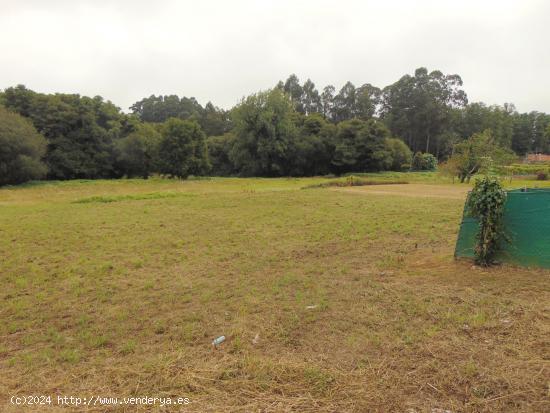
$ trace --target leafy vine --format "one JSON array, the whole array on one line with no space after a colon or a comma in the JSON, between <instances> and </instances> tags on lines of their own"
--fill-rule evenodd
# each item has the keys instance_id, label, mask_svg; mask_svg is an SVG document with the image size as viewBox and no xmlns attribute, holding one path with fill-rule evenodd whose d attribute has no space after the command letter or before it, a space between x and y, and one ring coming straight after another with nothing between
<instances>
[{"instance_id":1,"label":"leafy vine","mask_svg":"<svg viewBox=\"0 0 550 413\"><path fill-rule=\"evenodd\" d=\"M474 187L469 196L467 202L467 208L470 215L478 219L479 223L479 231L477 237L477 242L474 250L476 263L483 266L488 266L494 263L495 255L500 251L503 241L507 240L506 234L503 228L503 219L504 207L506 199L506 193L498 179L493 177L486 176L481 179L476 180Z\"/></svg>"}]
</instances>

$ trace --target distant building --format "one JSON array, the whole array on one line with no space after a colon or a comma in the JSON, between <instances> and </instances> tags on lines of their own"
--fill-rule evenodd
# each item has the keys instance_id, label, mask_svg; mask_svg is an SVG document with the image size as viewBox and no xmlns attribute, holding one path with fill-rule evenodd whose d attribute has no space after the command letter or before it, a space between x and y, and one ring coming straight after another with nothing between
<instances>
[{"instance_id":1,"label":"distant building","mask_svg":"<svg viewBox=\"0 0 550 413\"><path fill-rule=\"evenodd\" d=\"M550 155L546 154L528 154L525 159L526 164L527 163L550 163Z\"/></svg>"}]
</instances>

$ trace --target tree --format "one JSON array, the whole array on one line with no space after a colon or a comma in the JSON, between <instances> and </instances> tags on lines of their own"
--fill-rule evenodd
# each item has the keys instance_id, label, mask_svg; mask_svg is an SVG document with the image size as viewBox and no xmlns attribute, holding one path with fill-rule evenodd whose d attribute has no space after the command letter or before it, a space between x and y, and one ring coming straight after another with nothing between
<instances>
[{"instance_id":1,"label":"tree","mask_svg":"<svg viewBox=\"0 0 550 413\"><path fill-rule=\"evenodd\" d=\"M161 136L159 132L150 124L140 124L136 125L135 130L123 138L119 139L116 143L118 168L124 174L129 177L139 176L147 179L151 173L157 170L158 166L158 153Z\"/></svg>"},{"instance_id":2,"label":"tree","mask_svg":"<svg viewBox=\"0 0 550 413\"><path fill-rule=\"evenodd\" d=\"M386 150L389 152L391 160L390 170L397 171L406 170L410 168L412 157L412 153L408 147L401 139L395 138L387 138L385 141Z\"/></svg>"},{"instance_id":3,"label":"tree","mask_svg":"<svg viewBox=\"0 0 550 413\"><path fill-rule=\"evenodd\" d=\"M243 99L239 105L233 109L232 116L235 127L234 132L236 140L230 156L237 170L241 175L252 176L275 176L288 175L290 170L290 160L298 130L294 122L296 113L293 103L288 95L276 88L272 90L255 94Z\"/></svg>"},{"instance_id":4,"label":"tree","mask_svg":"<svg viewBox=\"0 0 550 413\"><path fill-rule=\"evenodd\" d=\"M302 101L304 91L299 81L298 77L294 73L288 77L288 78L284 84L283 88L284 92L288 94L294 104L297 111L301 113L305 113L305 110Z\"/></svg>"},{"instance_id":5,"label":"tree","mask_svg":"<svg viewBox=\"0 0 550 413\"><path fill-rule=\"evenodd\" d=\"M531 112L530 115L533 120L533 151L539 153L546 153L550 152L550 140L548 135L546 132L550 124L550 115L538 112Z\"/></svg>"},{"instance_id":6,"label":"tree","mask_svg":"<svg viewBox=\"0 0 550 413\"><path fill-rule=\"evenodd\" d=\"M45 174L47 170L46 166L41 160L46 150L46 141L44 137L38 133L30 121L15 113L11 112L0 105L0 185L13 184L18 184L29 180L42 178Z\"/></svg>"},{"instance_id":7,"label":"tree","mask_svg":"<svg viewBox=\"0 0 550 413\"><path fill-rule=\"evenodd\" d=\"M290 175L297 176L309 176L326 174L330 172L330 164L334 150L334 142L335 126L329 123L319 113L316 113L303 117L299 127L299 132L294 144L294 149L291 154L291 166Z\"/></svg>"},{"instance_id":8,"label":"tree","mask_svg":"<svg viewBox=\"0 0 550 413\"><path fill-rule=\"evenodd\" d=\"M235 136L230 132L229 132L221 136L211 136L207 138L207 142L209 157L212 166L211 173L214 176L229 176L236 173L235 167L230 158L230 154L235 143Z\"/></svg>"},{"instance_id":9,"label":"tree","mask_svg":"<svg viewBox=\"0 0 550 413\"><path fill-rule=\"evenodd\" d=\"M459 75L445 75L441 72L436 70L429 73L426 68L420 68L415 71L414 76L406 75L393 84L384 88L382 93L381 116L394 135L404 137L409 146L416 152L422 149L426 152L437 153L437 137L447 130L450 126L452 108L462 108L467 102L466 93L461 89L462 81Z\"/></svg>"},{"instance_id":10,"label":"tree","mask_svg":"<svg viewBox=\"0 0 550 413\"><path fill-rule=\"evenodd\" d=\"M356 91L355 87L352 83L348 81L342 88L338 94L334 98L334 102L333 113L334 111L333 120L336 122L340 122L351 119L356 117L357 112Z\"/></svg>"},{"instance_id":11,"label":"tree","mask_svg":"<svg viewBox=\"0 0 550 413\"><path fill-rule=\"evenodd\" d=\"M467 140L455 145L454 153L450 160L456 168L460 182L469 181L474 174L488 171L493 165L500 165L510 163L514 158L514 154L509 150L497 145L490 129L481 133L477 133L473 135Z\"/></svg>"},{"instance_id":12,"label":"tree","mask_svg":"<svg viewBox=\"0 0 550 413\"><path fill-rule=\"evenodd\" d=\"M487 106L481 102L477 102L466 105L461 111L461 115L455 128L464 140L476 133L479 133L489 129L491 130L495 141L500 147L511 148L513 141L515 107L510 104Z\"/></svg>"},{"instance_id":13,"label":"tree","mask_svg":"<svg viewBox=\"0 0 550 413\"><path fill-rule=\"evenodd\" d=\"M315 87L315 84L309 79L303 84L302 93L302 106L305 114L319 113L322 111L321 106L321 99L319 94Z\"/></svg>"},{"instance_id":14,"label":"tree","mask_svg":"<svg viewBox=\"0 0 550 413\"><path fill-rule=\"evenodd\" d=\"M48 178L55 179L96 178L107 178L119 176L115 168L114 142L124 130L127 119L116 106L98 96L93 98L80 96L75 94L61 94L49 95L33 92L20 85L14 88L9 88L4 91L3 101L8 108L29 118L35 127L46 139L48 143L47 152L44 159L48 167Z\"/></svg>"},{"instance_id":15,"label":"tree","mask_svg":"<svg viewBox=\"0 0 550 413\"><path fill-rule=\"evenodd\" d=\"M201 129L199 124L195 121L186 121L174 118L170 118L162 125L161 132L162 136L159 146L159 172L172 176L185 179L190 175L200 175L205 173L209 170L210 166L208 158L208 150L206 145L205 136Z\"/></svg>"},{"instance_id":16,"label":"tree","mask_svg":"<svg viewBox=\"0 0 550 413\"><path fill-rule=\"evenodd\" d=\"M381 93L380 89L370 84L365 84L356 90L356 101L355 105L356 107L355 116L361 119L366 120L371 118L375 115L378 110L378 106L380 105Z\"/></svg>"},{"instance_id":17,"label":"tree","mask_svg":"<svg viewBox=\"0 0 550 413\"><path fill-rule=\"evenodd\" d=\"M213 137L192 150L193 163L170 163L176 152L164 151L163 169L185 176L191 173L205 173L209 155L214 165L213 174L257 176L309 175L370 170L399 169L412 162L412 157L406 146L416 154L415 163L436 165L436 160L446 161L458 150L463 157L469 146L460 144L487 130L494 145L524 155L531 152L550 153L550 115L540 112L518 113L512 103L488 106L482 103L467 103L460 76L419 68L381 90L368 82L357 88L349 81L337 92L332 85L325 86L320 94L311 78L302 85L296 75L291 75L284 81L279 81L273 90L256 94L244 99L229 112L209 102L203 108L195 98L175 95L152 95L137 102L131 108L133 115L123 114L118 107L98 96L92 98L73 94L44 94L34 92L21 85L0 92L0 104L30 120L39 133L47 139L47 149L43 159L48 169L47 177L53 179L96 178L113 178L123 176L147 176L162 166L155 164L155 141L167 143L168 137L160 130L174 126L172 118L197 122L205 136ZM456 157L445 165L449 171L459 164ZM478 163L473 160L472 169L479 169ZM381 121L390 131L382 132ZM400 142L390 136L398 137L404 141ZM470 179L467 172L462 179Z\"/></svg>"},{"instance_id":18,"label":"tree","mask_svg":"<svg viewBox=\"0 0 550 413\"><path fill-rule=\"evenodd\" d=\"M335 87L331 85L327 85L323 90L321 97L321 106L322 114L325 119L332 119L333 117L334 103L334 99Z\"/></svg>"},{"instance_id":19,"label":"tree","mask_svg":"<svg viewBox=\"0 0 550 413\"><path fill-rule=\"evenodd\" d=\"M458 157L455 156L450 158L446 161L438 165L438 173L445 177L452 178L454 184L455 178L459 176L461 168Z\"/></svg>"},{"instance_id":20,"label":"tree","mask_svg":"<svg viewBox=\"0 0 550 413\"><path fill-rule=\"evenodd\" d=\"M199 121L201 127L207 136L215 136L222 135L230 131L232 127L230 117L228 112L215 106L210 102L208 102L202 111Z\"/></svg>"},{"instance_id":21,"label":"tree","mask_svg":"<svg viewBox=\"0 0 550 413\"><path fill-rule=\"evenodd\" d=\"M332 120L336 122L357 118L367 120L373 117L377 112L380 101L380 97L381 93L380 89L370 84L365 84L357 89L349 80L332 100Z\"/></svg>"},{"instance_id":22,"label":"tree","mask_svg":"<svg viewBox=\"0 0 550 413\"><path fill-rule=\"evenodd\" d=\"M363 121L358 119L352 119L338 124L335 140L335 148L332 163L335 172L339 173L361 171L377 171L387 169L392 165L391 154L385 142L389 135L389 131L381 122L371 119L367 121Z\"/></svg>"},{"instance_id":23,"label":"tree","mask_svg":"<svg viewBox=\"0 0 550 413\"><path fill-rule=\"evenodd\" d=\"M193 119L197 120L202 116L203 108L194 97L188 98L184 96L180 98L176 95L172 95L158 96L152 95L133 104L130 108L133 114L139 117L142 121L149 122L155 122L160 123L165 121L170 118L189 119Z\"/></svg>"},{"instance_id":24,"label":"tree","mask_svg":"<svg viewBox=\"0 0 550 413\"><path fill-rule=\"evenodd\" d=\"M529 114L525 113L523 114L515 114L514 118L512 140L511 145L511 149L519 155L524 155L530 152L533 146L533 125L532 118Z\"/></svg>"}]
</instances>

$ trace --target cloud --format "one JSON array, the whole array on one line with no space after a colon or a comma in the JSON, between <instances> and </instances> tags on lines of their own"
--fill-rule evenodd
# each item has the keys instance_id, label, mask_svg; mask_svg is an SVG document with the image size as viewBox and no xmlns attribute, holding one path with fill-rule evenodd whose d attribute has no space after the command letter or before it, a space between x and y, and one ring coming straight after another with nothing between
<instances>
[{"instance_id":1,"label":"cloud","mask_svg":"<svg viewBox=\"0 0 550 413\"><path fill-rule=\"evenodd\" d=\"M44 92L71 92L89 95L101 95L125 109L135 101L151 94L176 94L196 97L201 103L212 101L221 107L231 107L243 96L269 87L294 72L304 81L309 76L319 88L330 83L340 88L348 79L357 85L371 83L382 87L421 66L461 75L471 101L484 101L490 104L512 102L522 111L538 110L550 112L550 101L545 91L550 89L550 81L546 74L550 65L550 56L545 50L550 28L545 21L550 11L550 6L545 1L383 1L220 1L74 1L0 1L3 12L0 16L0 88L22 83L33 89Z\"/></svg>"}]
</instances>

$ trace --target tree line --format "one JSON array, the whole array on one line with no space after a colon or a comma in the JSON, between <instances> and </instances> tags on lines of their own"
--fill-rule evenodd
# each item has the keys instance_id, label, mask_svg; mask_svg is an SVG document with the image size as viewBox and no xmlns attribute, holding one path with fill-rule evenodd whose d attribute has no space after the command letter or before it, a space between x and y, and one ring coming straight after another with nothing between
<instances>
[{"instance_id":1,"label":"tree line","mask_svg":"<svg viewBox=\"0 0 550 413\"><path fill-rule=\"evenodd\" d=\"M550 152L550 115L538 112L518 113L512 104L488 106L482 103L469 103L460 76L420 68L382 89L367 83L357 87L348 81L339 91L331 84L319 90L309 78L302 84L295 74L268 89L246 97L230 110L222 109L209 102L203 107L195 98L172 95L147 97L132 105L129 113L124 113L112 103L98 96L92 98L73 94L46 94L34 92L21 85L5 89L0 95L0 184L12 184L40 178L52 179L146 177L153 173L183 178L190 175L243 176L302 176L388 170L433 169L436 163L468 152L472 162L471 147L488 152L522 155L532 152Z\"/></svg>"}]
</instances>

